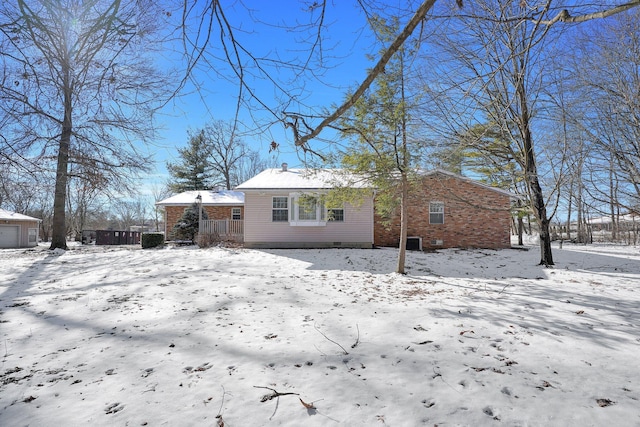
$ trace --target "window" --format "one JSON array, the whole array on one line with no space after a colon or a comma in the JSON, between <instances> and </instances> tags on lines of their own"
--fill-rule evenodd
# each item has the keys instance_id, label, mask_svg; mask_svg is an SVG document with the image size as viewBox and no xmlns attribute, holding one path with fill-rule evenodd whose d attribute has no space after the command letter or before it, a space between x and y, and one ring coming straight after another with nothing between
<instances>
[{"instance_id":1,"label":"window","mask_svg":"<svg viewBox=\"0 0 640 427\"><path fill-rule=\"evenodd\" d=\"M326 209L324 200L317 194L290 193L289 197L283 196L274 196L272 199L272 222L282 222L289 221L290 226L326 226L327 221L344 222L344 208L332 208Z\"/></svg>"},{"instance_id":2,"label":"window","mask_svg":"<svg viewBox=\"0 0 640 427\"><path fill-rule=\"evenodd\" d=\"M444 224L444 202L430 202L429 207L429 220L430 224Z\"/></svg>"},{"instance_id":3,"label":"window","mask_svg":"<svg viewBox=\"0 0 640 427\"><path fill-rule=\"evenodd\" d=\"M303 196L296 197L296 202L297 212L296 219L299 221L317 221L319 216L318 208L319 202L317 197L311 196Z\"/></svg>"},{"instance_id":4,"label":"window","mask_svg":"<svg viewBox=\"0 0 640 427\"><path fill-rule=\"evenodd\" d=\"M292 209L290 226L325 226L327 222L324 201L317 195L295 193L291 193L291 203Z\"/></svg>"},{"instance_id":5,"label":"window","mask_svg":"<svg viewBox=\"0 0 640 427\"><path fill-rule=\"evenodd\" d=\"M232 220L241 220L241 208L232 208Z\"/></svg>"},{"instance_id":6,"label":"window","mask_svg":"<svg viewBox=\"0 0 640 427\"><path fill-rule=\"evenodd\" d=\"M288 209L288 197L284 196L277 196L272 198L272 222L285 222L289 220Z\"/></svg>"},{"instance_id":7,"label":"window","mask_svg":"<svg viewBox=\"0 0 640 427\"><path fill-rule=\"evenodd\" d=\"M327 220L330 221L340 222L344 222L344 209L342 208L329 208L331 209L327 209Z\"/></svg>"},{"instance_id":8,"label":"window","mask_svg":"<svg viewBox=\"0 0 640 427\"><path fill-rule=\"evenodd\" d=\"M31 243L37 243L37 238L38 230L34 228L29 228L28 231L28 242Z\"/></svg>"}]
</instances>

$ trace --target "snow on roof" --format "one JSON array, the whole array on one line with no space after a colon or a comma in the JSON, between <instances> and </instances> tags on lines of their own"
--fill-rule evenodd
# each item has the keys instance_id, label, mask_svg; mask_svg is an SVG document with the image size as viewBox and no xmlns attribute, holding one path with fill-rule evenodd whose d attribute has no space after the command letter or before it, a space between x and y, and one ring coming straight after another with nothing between
<instances>
[{"instance_id":1,"label":"snow on roof","mask_svg":"<svg viewBox=\"0 0 640 427\"><path fill-rule=\"evenodd\" d=\"M617 221L622 222L635 222L640 221L640 216L633 213L629 213L621 215L616 215ZM588 219L587 223L588 222L592 224L604 224L613 222L611 216L603 216L601 217L596 217Z\"/></svg>"},{"instance_id":2,"label":"snow on roof","mask_svg":"<svg viewBox=\"0 0 640 427\"><path fill-rule=\"evenodd\" d=\"M256 190L279 189L327 189L334 188L349 181L356 182L349 186L357 188L367 188L366 183L361 180L354 180L353 175L349 175L346 171L338 169L283 169L275 168L273 169L267 169L236 187L237 190Z\"/></svg>"},{"instance_id":3,"label":"snow on roof","mask_svg":"<svg viewBox=\"0 0 640 427\"><path fill-rule=\"evenodd\" d=\"M238 190L257 190L280 189L302 189L306 190L315 189L327 189L334 188L341 184L346 185L348 181L353 182L348 186L358 188L368 188L367 182L361 179L356 179L354 175L344 170L338 169L285 169L275 168L265 170L247 181L235 187ZM511 192L450 172L440 169L436 169L429 171L420 171L419 173L424 176L428 176L440 174L464 180L474 184L502 194L512 198L518 198L519 196Z\"/></svg>"},{"instance_id":4,"label":"snow on roof","mask_svg":"<svg viewBox=\"0 0 640 427\"><path fill-rule=\"evenodd\" d=\"M13 212L3 209L0 208L0 220L7 220L30 221L41 221L41 220L33 217Z\"/></svg>"},{"instance_id":5,"label":"snow on roof","mask_svg":"<svg viewBox=\"0 0 640 427\"><path fill-rule=\"evenodd\" d=\"M156 203L156 205L164 206L179 205L189 205L195 202L198 195L202 196L202 205L244 205L244 193L237 191L223 190L219 191L205 190L195 190L180 193Z\"/></svg>"}]
</instances>

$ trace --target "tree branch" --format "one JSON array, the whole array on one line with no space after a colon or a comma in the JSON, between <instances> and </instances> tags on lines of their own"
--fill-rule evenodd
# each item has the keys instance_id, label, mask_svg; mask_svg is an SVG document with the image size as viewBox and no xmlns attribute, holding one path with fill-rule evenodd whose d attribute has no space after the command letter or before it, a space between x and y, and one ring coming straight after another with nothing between
<instances>
[{"instance_id":1,"label":"tree branch","mask_svg":"<svg viewBox=\"0 0 640 427\"><path fill-rule=\"evenodd\" d=\"M351 108L370 86L379 74L384 70L385 66L413 32L418 25L425 17L427 13L432 7L437 0L425 0L420 6L402 31L384 53L377 63L357 89L347 100L308 134L301 135L297 129L293 128L296 147L300 147L307 152L308 149L307 144L312 139L319 135L322 130L340 118L345 112Z\"/></svg>"},{"instance_id":2,"label":"tree branch","mask_svg":"<svg viewBox=\"0 0 640 427\"><path fill-rule=\"evenodd\" d=\"M635 7L640 6L640 0L634 0L624 4L613 8L598 12L591 13L575 16L571 16L568 10L564 9L561 11L554 17L550 20L540 21L536 21L541 24L550 26L558 22L571 23L579 23L595 19L601 19L626 11Z\"/></svg>"}]
</instances>

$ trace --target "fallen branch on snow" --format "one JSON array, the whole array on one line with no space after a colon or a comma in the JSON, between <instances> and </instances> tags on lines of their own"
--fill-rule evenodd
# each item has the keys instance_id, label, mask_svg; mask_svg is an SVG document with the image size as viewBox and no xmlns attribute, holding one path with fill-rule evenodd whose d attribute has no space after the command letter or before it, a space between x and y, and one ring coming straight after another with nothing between
<instances>
[{"instance_id":1,"label":"fallen branch on snow","mask_svg":"<svg viewBox=\"0 0 640 427\"><path fill-rule=\"evenodd\" d=\"M272 388L263 386L254 386L254 388L261 388L270 390L273 392L270 394L262 395L261 402L265 402L281 396L288 395L299 395L299 393L289 392L282 393Z\"/></svg>"}]
</instances>

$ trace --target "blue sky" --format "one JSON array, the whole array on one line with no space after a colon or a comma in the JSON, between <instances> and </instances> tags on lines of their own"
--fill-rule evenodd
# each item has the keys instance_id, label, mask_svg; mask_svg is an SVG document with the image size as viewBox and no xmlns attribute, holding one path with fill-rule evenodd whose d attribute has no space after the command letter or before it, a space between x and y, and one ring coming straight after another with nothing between
<instances>
[{"instance_id":1,"label":"blue sky","mask_svg":"<svg viewBox=\"0 0 640 427\"><path fill-rule=\"evenodd\" d=\"M289 69L270 67L270 75L286 90L296 94L298 101L289 106L288 110L306 113L320 110L342 102L345 92L361 81L372 63L367 58L367 54L375 54L377 49L369 36L363 33L366 29L365 17L354 2L329 2L322 39L324 52L323 63L329 67L319 77L307 73L301 77L295 77ZM211 120L231 121L234 117L238 90L237 80L232 79L228 64L221 59L220 42L216 39L210 54L219 58L201 62L193 77L201 85L198 91L191 83L181 96L170 103L158 117L162 138L150 148L156 159L156 172L151 178L156 183L166 180L166 162L179 160L177 149L186 146L188 140L187 129L200 129ZM238 4L226 7L227 18L235 28L236 37L256 57L279 57L286 61L294 62L307 57L314 33L306 31L305 25L318 15L301 10L304 4L298 0L278 0L251 5L251 13ZM292 135L279 122L268 126L263 123L274 121L274 116L256 105L255 108L244 108L240 113L241 124L251 129L256 126L256 121L264 125L260 130L244 137L245 142L273 164L288 163L292 168L303 165L294 147ZM275 85L262 76L250 80L251 87L268 106L279 110L283 94ZM268 153L268 147L272 140L279 144L278 153ZM327 143L320 140L314 147L328 147ZM325 133L321 137L334 138L333 134ZM321 68L312 66L315 71ZM299 31L290 31L295 27Z\"/></svg>"}]
</instances>

